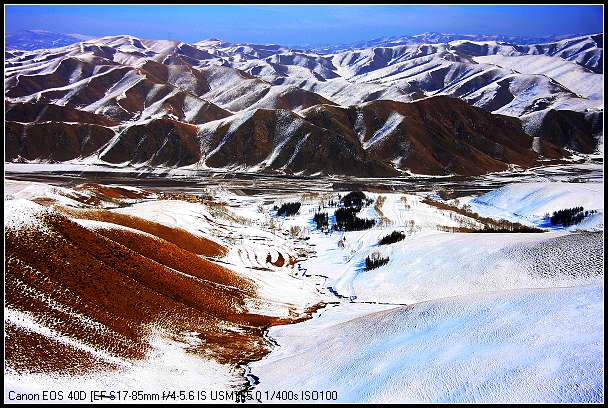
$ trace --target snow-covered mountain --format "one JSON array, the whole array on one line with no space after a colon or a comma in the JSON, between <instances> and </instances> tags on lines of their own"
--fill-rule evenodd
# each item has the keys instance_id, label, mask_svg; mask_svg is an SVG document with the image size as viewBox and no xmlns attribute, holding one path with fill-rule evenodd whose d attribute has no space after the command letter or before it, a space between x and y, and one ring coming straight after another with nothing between
<instances>
[{"instance_id":1,"label":"snow-covered mountain","mask_svg":"<svg viewBox=\"0 0 608 408\"><path fill-rule=\"evenodd\" d=\"M458 40L463 40L481 42L492 41L523 45L549 43L558 41L583 35L584 34L575 35L577 34L553 35L536 37L532 36L522 36L491 34L462 34L429 32L419 34L402 36L390 36L380 37L372 40L360 41L339 45L329 45L322 47L318 47L319 51L324 51L330 53L349 50L376 47L387 47L399 45L420 44L434 44L445 43Z\"/></svg>"},{"instance_id":2,"label":"snow-covered mountain","mask_svg":"<svg viewBox=\"0 0 608 408\"><path fill-rule=\"evenodd\" d=\"M434 174L477 174L505 169L513 163L524 167L538 164L540 159L564 157L563 147L591 154L599 144L603 106L603 34L597 34L532 45L490 41L475 41L428 34L416 37L423 43L380 46L329 53L273 45L235 44L213 39L190 44L177 41L140 39L132 36L109 36L60 47L33 51L9 50L5 53L7 160L89 160L115 164L187 166L312 174L391 175L406 171ZM70 140L68 152L56 136Z\"/></svg>"},{"instance_id":3,"label":"snow-covered mountain","mask_svg":"<svg viewBox=\"0 0 608 408\"><path fill-rule=\"evenodd\" d=\"M8 50L33 50L60 47L91 39L95 37L79 34L66 34L58 33L42 30L23 30L5 34L5 48Z\"/></svg>"}]
</instances>

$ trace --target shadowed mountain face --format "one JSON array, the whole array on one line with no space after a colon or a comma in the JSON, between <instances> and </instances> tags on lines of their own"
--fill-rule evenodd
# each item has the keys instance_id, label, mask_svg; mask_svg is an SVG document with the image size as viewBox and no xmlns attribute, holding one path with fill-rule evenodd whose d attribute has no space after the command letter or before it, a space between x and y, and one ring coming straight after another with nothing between
<instances>
[{"instance_id":1,"label":"shadowed mountain face","mask_svg":"<svg viewBox=\"0 0 608 408\"><path fill-rule=\"evenodd\" d=\"M532 137L524 133L519 119L492 114L454 98L434 97L413 103L378 101L348 108L331 105L316 105L297 114L288 110L256 109L197 126L166 117L114 128L91 124L60 122L39 122L28 124L7 121L7 159L12 160L41 160L62 161L95 155L106 163L176 167L189 166L297 174L334 174L377 177L398 175L402 171L425 174L459 174L474 175L507 169L511 163L525 168L538 164L539 154L532 149ZM541 156L556 159L562 157L565 152L543 138Z\"/></svg>"},{"instance_id":2,"label":"shadowed mountain face","mask_svg":"<svg viewBox=\"0 0 608 408\"><path fill-rule=\"evenodd\" d=\"M61 162L90 156L107 143L114 136L114 132L107 127L84 123L46 122L24 124L17 122L5 121L5 159L10 161L21 160L47 160L53 162Z\"/></svg>"},{"instance_id":3,"label":"shadowed mountain face","mask_svg":"<svg viewBox=\"0 0 608 408\"><path fill-rule=\"evenodd\" d=\"M597 145L597 124L602 122L601 111L591 115L586 115L582 112L578 112L555 110L550 110L546 112L539 113L540 119L538 126L530 128L530 134L535 137L539 137L543 140L547 140L556 145L569 148L584 153L593 153Z\"/></svg>"},{"instance_id":4,"label":"shadowed mountain face","mask_svg":"<svg viewBox=\"0 0 608 408\"><path fill-rule=\"evenodd\" d=\"M142 40L129 36L105 37L59 48L31 51L7 50L5 72L6 161L48 160L53 162L85 159L91 163L225 169L296 174L334 174L364 176L392 176L406 171L425 174L480 174L507 169L511 164L523 167L538 165L541 158L561 159L564 147L588 154L596 151L602 132L600 118L603 107L601 34L534 45L476 41L465 39L433 44L407 43L330 53L288 49L280 46L238 45L212 40L189 44L173 41Z\"/></svg>"},{"instance_id":5,"label":"shadowed mountain face","mask_svg":"<svg viewBox=\"0 0 608 408\"><path fill-rule=\"evenodd\" d=\"M234 121L227 121L217 126L206 126L202 132L202 141L206 154L206 164L211 167L226 167L247 168L256 167L262 170L280 170L290 173L314 174L318 173L363 176L377 176L396 175L397 171L381 161L372 158L355 137L335 129L318 126L289 111L279 110L260 110L243 116Z\"/></svg>"},{"instance_id":6,"label":"shadowed mountain face","mask_svg":"<svg viewBox=\"0 0 608 408\"><path fill-rule=\"evenodd\" d=\"M155 119L145 124L131 126L122 132L114 143L100 155L101 159L110 163L118 163L129 162L133 164L145 163L151 166L161 165L178 167L196 163L200 158L200 152L198 143L196 126L168 119Z\"/></svg>"},{"instance_id":7,"label":"shadowed mountain face","mask_svg":"<svg viewBox=\"0 0 608 408\"><path fill-rule=\"evenodd\" d=\"M315 123L337 129L342 132L351 132L375 160L392 163L397 168L423 174L479 174L508 168L508 164L515 164L526 168L537 162L538 156L531 148L532 139L522 130L520 121L514 118L491 114L479 108L474 108L459 100L445 97L435 97L417 102L405 104L391 101L378 101L346 109L325 106L312 108L305 112L305 117ZM543 140L543 155L552 158L562 157L562 150Z\"/></svg>"},{"instance_id":8,"label":"shadowed mountain face","mask_svg":"<svg viewBox=\"0 0 608 408\"><path fill-rule=\"evenodd\" d=\"M104 126L116 126L118 123L107 116L95 114L68 106L40 103L13 103L7 102L5 106L5 120L9 121L28 122L74 122L86 124L94 124Z\"/></svg>"}]
</instances>

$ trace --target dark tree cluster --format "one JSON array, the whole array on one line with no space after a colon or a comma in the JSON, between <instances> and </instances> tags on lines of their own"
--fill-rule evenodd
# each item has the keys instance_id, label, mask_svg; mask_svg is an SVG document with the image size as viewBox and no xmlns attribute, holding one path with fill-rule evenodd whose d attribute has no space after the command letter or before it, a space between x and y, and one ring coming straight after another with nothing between
<instances>
[{"instance_id":1,"label":"dark tree cluster","mask_svg":"<svg viewBox=\"0 0 608 408\"><path fill-rule=\"evenodd\" d=\"M328 228L329 224L329 220L328 213L324 212L318 212L314 215L313 219L316 223L316 228L320 230L321 229Z\"/></svg>"},{"instance_id":2,"label":"dark tree cluster","mask_svg":"<svg viewBox=\"0 0 608 408\"><path fill-rule=\"evenodd\" d=\"M577 207L555 211L551 217L550 221L552 225L561 225L565 227L572 225L578 224L586 217L596 212L595 210L589 211L585 211L583 207Z\"/></svg>"},{"instance_id":3,"label":"dark tree cluster","mask_svg":"<svg viewBox=\"0 0 608 408\"><path fill-rule=\"evenodd\" d=\"M365 262L365 270L368 271L379 267L388 263L389 261L389 257L384 257L379 254L379 253L376 252L371 254L371 255L366 257Z\"/></svg>"},{"instance_id":4,"label":"dark tree cluster","mask_svg":"<svg viewBox=\"0 0 608 408\"><path fill-rule=\"evenodd\" d=\"M344 206L350 208L358 208L357 212L365 205L370 205L373 200L367 199L364 193L360 191L353 191L344 196L341 200Z\"/></svg>"},{"instance_id":5,"label":"dark tree cluster","mask_svg":"<svg viewBox=\"0 0 608 408\"><path fill-rule=\"evenodd\" d=\"M519 224L510 223L504 227L496 226L487 226L479 230L474 231L476 232L487 233L514 233L512 232L521 233L535 233L544 232L543 230L535 227L530 227Z\"/></svg>"},{"instance_id":6,"label":"dark tree cluster","mask_svg":"<svg viewBox=\"0 0 608 408\"><path fill-rule=\"evenodd\" d=\"M539 233L546 232L542 229L528 226L517 223L512 223L505 220L500 220L490 225L485 225L481 228L459 227L437 226L438 229L442 231L456 233Z\"/></svg>"},{"instance_id":7,"label":"dark tree cluster","mask_svg":"<svg viewBox=\"0 0 608 408\"><path fill-rule=\"evenodd\" d=\"M327 202L323 202L323 203L322 207L320 206L319 205L319 210L320 212L321 208L330 208L336 207L338 206L338 202L334 201L333 199L329 199Z\"/></svg>"},{"instance_id":8,"label":"dark tree cluster","mask_svg":"<svg viewBox=\"0 0 608 408\"><path fill-rule=\"evenodd\" d=\"M406 236L403 232L399 231L394 231L390 234L385 236L379 240L379 245L386 245L394 243L403 240Z\"/></svg>"},{"instance_id":9,"label":"dark tree cluster","mask_svg":"<svg viewBox=\"0 0 608 408\"><path fill-rule=\"evenodd\" d=\"M358 231L372 228L375 224L375 220L362 218L357 217L357 212L361 209L356 207L354 208L338 208L335 212L335 218L336 222L333 228L337 230L348 231Z\"/></svg>"},{"instance_id":10,"label":"dark tree cluster","mask_svg":"<svg viewBox=\"0 0 608 408\"><path fill-rule=\"evenodd\" d=\"M476 213L471 211L467 206L461 208L442 202L433 200L429 197L425 197L422 202L440 209L450 211L475 219L484 225L483 229L463 227L448 227L442 226L440 229L447 232L489 232L487 233L501 232L534 233L541 233L545 231L538 228L528 226L515 222L504 220L497 220L487 217L483 217Z\"/></svg>"},{"instance_id":11,"label":"dark tree cluster","mask_svg":"<svg viewBox=\"0 0 608 408\"><path fill-rule=\"evenodd\" d=\"M317 211L319 214L323 210L327 208L333 208L338 206L338 202L337 202L332 199L331 199L326 202L324 202L317 207Z\"/></svg>"},{"instance_id":12,"label":"dark tree cluster","mask_svg":"<svg viewBox=\"0 0 608 408\"><path fill-rule=\"evenodd\" d=\"M281 205L281 207L277 207L277 206L274 207L277 212L278 217L283 215L288 216L294 215L298 213L301 206L301 202L289 202Z\"/></svg>"}]
</instances>

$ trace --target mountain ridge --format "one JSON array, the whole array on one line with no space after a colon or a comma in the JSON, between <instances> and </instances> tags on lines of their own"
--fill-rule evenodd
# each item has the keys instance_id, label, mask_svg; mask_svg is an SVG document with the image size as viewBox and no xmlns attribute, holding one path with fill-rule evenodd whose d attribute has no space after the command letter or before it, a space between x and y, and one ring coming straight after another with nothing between
<instances>
[{"instance_id":1,"label":"mountain ridge","mask_svg":"<svg viewBox=\"0 0 608 408\"><path fill-rule=\"evenodd\" d=\"M576 33L535 36L488 34L466 34L431 32L424 32L419 34L403 35L389 35L367 40L360 40L339 44L329 44L315 45L299 44L281 45L277 43L266 43L262 44L248 43L237 43L215 38L211 38L195 41L194 44L215 43L219 45L232 45L236 44L265 46L330 53L352 49L368 48L375 46L389 46L411 44L432 44L443 43L458 40L481 41L494 41L515 44L538 44L549 43L572 38L596 35L602 33ZM5 33L6 48L12 50L31 50L69 45L78 42L104 37L72 33L60 33L44 30L21 30ZM35 45L41 48L31 48ZM128 33L124 36L133 36Z\"/></svg>"},{"instance_id":2,"label":"mountain ridge","mask_svg":"<svg viewBox=\"0 0 608 408\"><path fill-rule=\"evenodd\" d=\"M425 174L483 174L515 166L528 167L569 155L563 148L589 153L601 145L603 130L597 128L603 111L602 74L594 71L603 61L602 35L581 37L535 46L457 40L448 43L375 47L326 55L274 45L236 45L213 39L192 44L175 41L141 39L131 36L108 36L53 49L5 52L5 129L11 146L6 161L81 160L117 165L217 168L297 174L338 174L362 176L390 176L409 172ZM64 139L68 153L56 152ZM523 70L517 63L524 58L527 62ZM84 148L84 139L95 143Z\"/></svg>"}]
</instances>

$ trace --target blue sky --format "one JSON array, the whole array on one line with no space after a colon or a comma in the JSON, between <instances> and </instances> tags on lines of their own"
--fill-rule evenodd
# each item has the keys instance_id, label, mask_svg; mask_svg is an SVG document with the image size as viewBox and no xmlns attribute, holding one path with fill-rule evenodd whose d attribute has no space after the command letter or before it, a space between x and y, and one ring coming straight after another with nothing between
<instances>
[{"instance_id":1,"label":"blue sky","mask_svg":"<svg viewBox=\"0 0 608 408\"><path fill-rule=\"evenodd\" d=\"M603 10L601 6L408 6L401 5L389 6L203 6L72 6L16 6L5 6L5 23L7 32L29 29L40 29L63 33L77 33L95 36L129 34L144 38L163 39L176 39L188 42L209 38L218 38L233 42L278 43L289 45L317 45L343 43L371 39L383 36L416 34L429 31L463 34L493 34L539 36L555 34L589 33L602 32Z\"/></svg>"}]
</instances>

